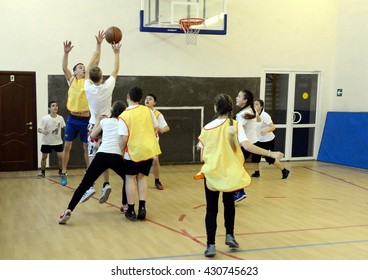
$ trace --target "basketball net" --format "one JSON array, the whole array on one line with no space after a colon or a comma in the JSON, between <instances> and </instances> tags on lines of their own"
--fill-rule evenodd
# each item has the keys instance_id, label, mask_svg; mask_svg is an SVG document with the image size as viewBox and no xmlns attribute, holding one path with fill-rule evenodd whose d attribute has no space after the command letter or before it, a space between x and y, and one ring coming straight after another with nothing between
<instances>
[{"instance_id":1,"label":"basketball net","mask_svg":"<svg viewBox=\"0 0 368 280\"><path fill-rule=\"evenodd\" d=\"M198 28L192 28L192 26L198 27L197 26L197 25L201 25L204 23L204 19L200 18L184 18L179 20L179 23L182 29L186 36L186 41L187 45L196 45L197 43L197 37L200 31L200 29Z\"/></svg>"}]
</instances>

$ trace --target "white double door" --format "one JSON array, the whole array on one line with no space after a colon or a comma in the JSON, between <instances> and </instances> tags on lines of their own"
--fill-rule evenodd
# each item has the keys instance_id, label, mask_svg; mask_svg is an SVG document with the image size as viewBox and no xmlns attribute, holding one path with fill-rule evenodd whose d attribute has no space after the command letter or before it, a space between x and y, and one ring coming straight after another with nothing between
<instances>
[{"instance_id":1,"label":"white double door","mask_svg":"<svg viewBox=\"0 0 368 280\"><path fill-rule=\"evenodd\" d=\"M265 102L265 111L270 114L276 127L275 134L275 150L283 151L285 154L285 160L299 160L316 159L318 150L316 146L316 133L319 125L317 115L320 72L274 71L265 71L261 84L261 97Z\"/></svg>"}]
</instances>

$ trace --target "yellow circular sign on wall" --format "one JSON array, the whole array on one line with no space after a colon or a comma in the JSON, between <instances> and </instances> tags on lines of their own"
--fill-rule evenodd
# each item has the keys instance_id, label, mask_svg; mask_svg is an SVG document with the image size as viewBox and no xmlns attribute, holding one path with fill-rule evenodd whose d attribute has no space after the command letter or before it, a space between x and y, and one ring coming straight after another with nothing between
<instances>
[{"instance_id":1,"label":"yellow circular sign on wall","mask_svg":"<svg viewBox=\"0 0 368 280\"><path fill-rule=\"evenodd\" d=\"M309 98L309 94L306 92L305 91L302 95L303 100L304 99L308 99Z\"/></svg>"}]
</instances>

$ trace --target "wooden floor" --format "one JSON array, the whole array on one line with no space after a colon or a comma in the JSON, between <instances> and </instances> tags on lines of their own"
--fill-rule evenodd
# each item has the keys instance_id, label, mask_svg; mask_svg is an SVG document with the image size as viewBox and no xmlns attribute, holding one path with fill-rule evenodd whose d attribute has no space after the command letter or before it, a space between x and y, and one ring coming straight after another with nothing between
<instances>
[{"instance_id":1,"label":"wooden floor","mask_svg":"<svg viewBox=\"0 0 368 280\"><path fill-rule=\"evenodd\" d=\"M99 205L97 194L86 203L78 205L67 224L62 226L57 223L58 217L66 207L83 175L84 170L70 170L68 186L64 187L59 184L59 179L55 170L48 171L45 179L37 179L36 172L0 172L0 203L1 207L0 226L0 260L75 260L120 260L124 259L137 260L204 260L203 252L205 248L206 238L204 223L205 201L202 181L194 181L193 177L199 169L200 165L166 165L161 168L161 180L166 188L162 192L153 188L153 177L149 175L149 195L147 201L147 221L129 222L119 211L121 204L121 185L120 178L112 172L111 177L112 193L107 204ZM221 205L218 220L217 240L216 247L218 251L215 259L222 260L333 260L340 259L345 260L368 259L368 170L359 169L315 161L285 162L286 167L292 171L288 180L281 180L281 173L275 168L263 162L261 169L261 178L254 179L251 186L247 190L248 198L236 205L236 215L235 236L240 245L239 250L231 250L224 244L223 209ZM102 182L100 178L96 185L98 193Z\"/></svg>"}]
</instances>

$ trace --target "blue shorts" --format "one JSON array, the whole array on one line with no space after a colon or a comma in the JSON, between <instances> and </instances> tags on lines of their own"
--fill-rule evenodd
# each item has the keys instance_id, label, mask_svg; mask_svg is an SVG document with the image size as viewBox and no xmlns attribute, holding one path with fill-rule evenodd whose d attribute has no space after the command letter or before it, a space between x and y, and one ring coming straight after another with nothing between
<instances>
[{"instance_id":1,"label":"blue shorts","mask_svg":"<svg viewBox=\"0 0 368 280\"><path fill-rule=\"evenodd\" d=\"M78 135L79 133L81 142L86 143L88 142L88 131L89 117L80 117L70 114L68 117L66 124L65 132L64 137L64 141L73 141Z\"/></svg>"}]
</instances>

